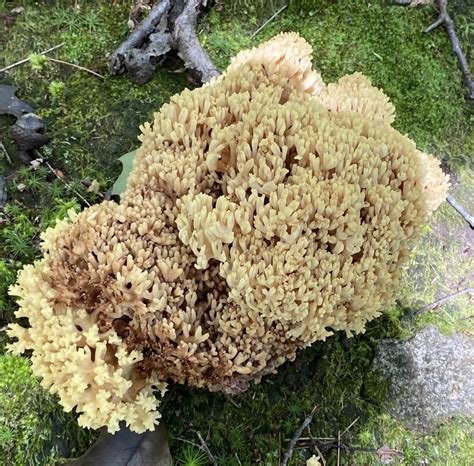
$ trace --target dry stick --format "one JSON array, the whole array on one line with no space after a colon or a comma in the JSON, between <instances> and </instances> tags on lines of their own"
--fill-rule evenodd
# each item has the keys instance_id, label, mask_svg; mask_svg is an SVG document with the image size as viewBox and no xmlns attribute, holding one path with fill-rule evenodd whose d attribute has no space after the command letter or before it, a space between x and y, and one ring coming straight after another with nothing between
<instances>
[{"instance_id":1,"label":"dry stick","mask_svg":"<svg viewBox=\"0 0 474 466\"><path fill-rule=\"evenodd\" d=\"M474 216L472 215L463 207L450 195L448 195L446 199L447 202L461 215L470 226L470 227L474 229Z\"/></svg>"},{"instance_id":2,"label":"dry stick","mask_svg":"<svg viewBox=\"0 0 474 466\"><path fill-rule=\"evenodd\" d=\"M208 456L211 463L215 465L216 466L218 466L218 464L210 450L200 433L198 431L194 431L198 437L200 441L202 449Z\"/></svg>"},{"instance_id":3,"label":"dry stick","mask_svg":"<svg viewBox=\"0 0 474 466\"><path fill-rule=\"evenodd\" d=\"M235 456L239 466L242 466L242 464L239 458L237 453L235 453Z\"/></svg>"},{"instance_id":4,"label":"dry stick","mask_svg":"<svg viewBox=\"0 0 474 466\"><path fill-rule=\"evenodd\" d=\"M460 42L455 31L454 23L447 10L447 0L437 0L437 4L439 9L439 17L434 23L427 28L425 32L428 33L441 25L445 27L452 45L453 51L457 57L458 63L464 78L465 84L469 92L469 99L474 99L474 82L469 70L466 58L461 48Z\"/></svg>"},{"instance_id":5,"label":"dry stick","mask_svg":"<svg viewBox=\"0 0 474 466\"><path fill-rule=\"evenodd\" d=\"M326 461L318 446L316 442L312 442L311 444L312 448L316 451L316 453L324 466L326 466ZM311 440L314 440L310 426L308 424L307 429L308 433Z\"/></svg>"},{"instance_id":6,"label":"dry stick","mask_svg":"<svg viewBox=\"0 0 474 466\"><path fill-rule=\"evenodd\" d=\"M7 160L10 165L12 164L12 162L7 150L6 149L3 143L0 140L0 147L4 153Z\"/></svg>"},{"instance_id":7,"label":"dry stick","mask_svg":"<svg viewBox=\"0 0 474 466\"><path fill-rule=\"evenodd\" d=\"M302 433L310 424L317 409L317 405L315 405L312 410L310 414L306 417L302 424L296 431L291 440L287 451L285 454L281 463L281 466L287 466L287 465L293 454L293 451Z\"/></svg>"},{"instance_id":8,"label":"dry stick","mask_svg":"<svg viewBox=\"0 0 474 466\"><path fill-rule=\"evenodd\" d=\"M356 423L359 419L359 417L357 417L342 433L340 436L342 438Z\"/></svg>"},{"instance_id":9,"label":"dry stick","mask_svg":"<svg viewBox=\"0 0 474 466\"><path fill-rule=\"evenodd\" d=\"M286 4L282 7L267 20L249 37L252 38L253 38L262 30L274 19L285 10L288 6L288 4Z\"/></svg>"},{"instance_id":10,"label":"dry stick","mask_svg":"<svg viewBox=\"0 0 474 466\"><path fill-rule=\"evenodd\" d=\"M415 314L418 314L426 312L436 308L441 305L457 297L467 293L472 294L474 294L474 288L468 288L461 290L454 293L446 296L437 300L430 304L426 305L415 311Z\"/></svg>"},{"instance_id":11,"label":"dry stick","mask_svg":"<svg viewBox=\"0 0 474 466\"><path fill-rule=\"evenodd\" d=\"M4 72L15 67L28 62L31 59L27 58L26 58L19 61L9 65L0 70L0 72ZM43 55L55 50L65 45L65 43L60 43L62 44L57 45L39 53L39 55Z\"/></svg>"},{"instance_id":12,"label":"dry stick","mask_svg":"<svg viewBox=\"0 0 474 466\"><path fill-rule=\"evenodd\" d=\"M340 453L341 449L339 447L337 450L337 466L340 466ZM338 430L337 441L338 445L341 445L341 436L339 431Z\"/></svg>"},{"instance_id":13,"label":"dry stick","mask_svg":"<svg viewBox=\"0 0 474 466\"><path fill-rule=\"evenodd\" d=\"M69 62L57 59L55 59L48 57L48 61L54 62L55 63L67 65L89 73L102 79L105 79L105 76L104 76L89 69Z\"/></svg>"}]
</instances>

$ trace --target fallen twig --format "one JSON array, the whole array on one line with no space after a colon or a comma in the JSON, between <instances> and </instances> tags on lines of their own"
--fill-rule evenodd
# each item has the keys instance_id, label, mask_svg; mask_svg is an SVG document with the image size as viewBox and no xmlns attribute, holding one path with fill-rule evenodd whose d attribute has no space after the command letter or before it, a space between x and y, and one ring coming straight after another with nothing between
<instances>
[{"instance_id":1,"label":"fallen twig","mask_svg":"<svg viewBox=\"0 0 474 466\"><path fill-rule=\"evenodd\" d=\"M268 19L256 30L254 31L250 37L253 38L262 30L272 21L288 7L288 4L286 4L283 6Z\"/></svg>"},{"instance_id":2,"label":"fallen twig","mask_svg":"<svg viewBox=\"0 0 474 466\"><path fill-rule=\"evenodd\" d=\"M89 69L79 65L65 61L59 59L55 59L48 57L48 61L54 62L55 63L67 65L89 73L102 79L105 79L105 76L102 75Z\"/></svg>"},{"instance_id":3,"label":"fallen twig","mask_svg":"<svg viewBox=\"0 0 474 466\"><path fill-rule=\"evenodd\" d=\"M459 67L463 75L466 87L468 88L469 94L469 99L474 99L474 83L468 67L467 60L461 48L460 42L457 36L453 21L447 10L447 0L437 0L436 3L438 7L439 13L438 19L425 30L426 34L432 31L436 28L442 25L445 27L452 45L452 48L457 58Z\"/></svg>"},{"instance_id":4,"label":"fallen twig","mask_svg":"<svg viewBox=\"0 0 474 466\"><path fill-rule=\"evenodd\" d=\"M201 443L201 445L187 439L180 437L176 437L177 440L184 442L193 446L194 447L207 454L211 462L215 465L217 465L217 463L215 459L204 441L200 435L196 432L198 435L200 439Z\"/></svg>"},{"instance_id":5,"label":"fallen twig","mask_svg":"<svg viewBox=\"0 0 474 466\"><path fill-rule=\"evenodd\" d=\"M297 443L300 438L302 433L310 424L317 409L317 405L315 405L309 415L305 419L301 425L296 431L290 441L288 449L285 454L281 463L281 466L286 466L293 455L293 451Z\"/></svg>"},{"instance_id":6,"label":"fallen twig","mask_svg":"<svg viewBox=\"0 0 474 466\"><path fill-rule=\"evenodd\" d=\"M3 72L7 71L22 64L29 62L31 60L28 58L26 58L19 61L9 65L1 69L0 68L0 73ZM64 41L63 43L62 43L39 53L38 55L44 55L61 47L65 45Z\"/></svg>"},{"instance_id":7,"label":"fallen twig","mask_svg":"<svg viewBox=\"0 0 474 466\"><path fill-rule=\"evenodd\" d=\"M427 29L427 33L442 24L444 25L449 37L460 68L463 74L466 86L469 91L469 98L474 100L474 83L470 73L465 55L462 51L460 43L455 30L454 23L447 11L447 0L437 0L440 15L437 21Z\"/></svg>"},{"instance_id":8,"label":"fallen twig","mask_svg":"<svg viewBox=\"0 0 474 466\"><path fill-rule=\"evenodd\" d=\"M446 199L447 202L461 215L470 226L470 227L474 229L474 216L472 215L462 206L450 195L448 195Z\"/></svg>"},{"instance_id":9,"label":"fallen twig","mask_svg":"<svg viewBox=\"0 0 474 466\"><path fill-rule=\"evenodd\" d=\"M337 450L337 466L340 466L340 453L341 449L339 447ZM338 446L341 445L341 436L339 431L338 430L337 438L337 442Z\"/></svg>"},{"instance_id":10,"label":"fallen twig","mask_svg":"<svg viewBox=\"0 0 474 466\"><path fill-rule=\"evenodd\" d=\"M425 33L429 33L438 27L442 25L444 26L448 34L452 47L457 59L459 67L463 75L465 84L469 92L468 98L474 100L474 82L469 70L467 60L461 48L460 42L457 36L454 23L447 10L448 0L436 0L435 2L438 8L439 13L438 17L425 31ZM393 3L400 6L410 6L414 4L413 0L393 0Z\"/></svg>"},{"instance_id":11,"label":"fallen twig","mask_svg":"<svg viewBox=\"0 0 474 466\"><path fill-rule=\"evenodd\" d=\"M183 60L185 64L190 64L192 68L198 75L199 80L203 83L220 74L201 45L198 39L195 28L198 14L198 9L202 0L188 0L185 5L180 15L176 18L174 28L172 34L175 43L174 48L178 49L178 54Z\"/></svg>"},{"instance_id":12,"label":"fallen twig","mask_svg":"<svg viewBox=\"0 0 474 466\"><path fill-rule=\"evenodd\" d=\"M326 466L326 461L316 442L315 442L311 445L314 450L315 453L319 456L319 460L321 460L323 466ZM314 439L310 426L308 425L306 429L307 429L309 436L309 437L312 441Z\"/></svg>"},{"instance_id":13,"label":"fallen twig","mask_svg":"<svg viewBox=\"0 0 474 466\"><path fill-rule=\"evenodd\" d=\"M0 147L2 150L7 160L10 165L12 164L12 162L7 150L6 149L3 143L0 140Z\"/></svg>"},{"instance_id":14,"label":"fallen twig","mask_svg":"<svg viewBox=\"0 0 474 466\"><path fill-rule=\"evenodd\" d=\"M461 290L446 296L435 301L434 302L424 306L415 311L415 314L419 314L432 310L449 301L457 297L467 293L472 294L474 294L474 288L468 288Z\"/></svg>"},{"instance_id":15,"label":"fallen twig","mask_svg":"<svg viewBox=\"0 0 474 466\"><path fill-rule=\"evenodd\" d=\"M194 431L198 437L200 441L202 449L208 456L211 463L217 466L218 464L215 458L211 452L209 448L201 435L198 431Z\"/></svg>"},{"instance_id":16,"label":"fallen twig","mask_svg":"<svg viewBox=\"0 0 474 466\"><path fill-rule=\"evenodd\" d=\"M342 438L358 421L359 419L359 417L357 417L345 430L341 433L340 437Z\"/></svg>"}]
</instances>

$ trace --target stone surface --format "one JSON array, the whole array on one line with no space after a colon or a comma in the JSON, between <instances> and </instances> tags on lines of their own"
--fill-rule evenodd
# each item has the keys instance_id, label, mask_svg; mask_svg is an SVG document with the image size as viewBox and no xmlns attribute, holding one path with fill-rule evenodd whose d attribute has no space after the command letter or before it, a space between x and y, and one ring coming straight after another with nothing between
<instances>
[{"instance_id":1,"label":"stone surface","mask_svg":"<svg viewBox=\"0 0 474 466\"><path fill-rule=\"evenodd\" d=\"M430 326L419 332L415 337L408 341L385 340L380 343L374 365L390 381L391 389L390 408L394 416L406 420L409 426L423 430L429 430L434 422L455 415L474 415L474 342L470 337L459 333L452 336L444 336L436 327Z\"/></svg>"}]
</instances>

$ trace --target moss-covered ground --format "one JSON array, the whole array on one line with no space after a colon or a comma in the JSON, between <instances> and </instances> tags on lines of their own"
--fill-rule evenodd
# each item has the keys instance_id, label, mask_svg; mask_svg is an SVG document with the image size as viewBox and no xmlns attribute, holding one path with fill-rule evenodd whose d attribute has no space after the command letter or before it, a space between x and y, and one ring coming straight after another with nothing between
<instances>
[{"instance_id":1,"label":"moss-covered ground","mask_svg":"<svg viewBox=\"0 0 474 466\"><path fill-rule=\"evenodd\" d=\"M471 465L474 455L472 422L466 419L447 420L429 435L411 432L386 412L387 385L370 369L377 344L382 337L408 338L416 327L434 321L445 331L469 331L473 310L466 296L447 307L416 319L404 312L469 284L472 279L472 235L450 207L444 204L425 232L410 269L412 274L402 290L398 307L387 309L385 316L372 323L365 334L349 339L339 334L300 353L295 363L289 363L241 396L233 399L180 386L172 387L162 408L174 456L183 464L207 464L198 452L179 438L197 442L195 431L202 433L220 465L277 464L292 434L314 405L318 406L311 430L314 437L334 437L356 421L342 439L351 446L376 449L384 445L404 452L403 465ZM0 148L0 174L6 176L9 200L0 215L0 329L13 319L15 304L6 294L19 268L38 257L38 234L71 209L81 210L88 203L99 202L120 172L118 157L137 146L138 124L147 120L173 94L190 85L177 57L167 60L148 84L137 87L127 76L112 77L107 74L106 57L128 33L127 20L135 2L131 0L99 1L0 1L0 67L64 42L51 56L87 67L106 76L104 80L67 66L46 62L36 70L28 63L0 75L0 84L15 84L19 96L33 106L45 120L54 139L40 151L57 173L53 173L44 162L35 170L20 164L14 142L6 135L14 117L0 116L0 138L11 158L11 165ZM328 82L348 73L360 70L387 93L397 108L396 128L410 135L421 148L437 154L453 174L455 194L467 204L471 198L474 140L472 107L466 103L462 78L445 32L441 28L428 35L422 32L437 16L433 7L403 8L381 1L293 0L288 8L252 39L250 34L284 2L256 0L228 0L205 12L199 26L200 39L217 65L223 69L233 54L283 31L298 31L314 47L314 63ZM0 464L53 464L60 455L78 455L95 436L76 427L73 414L64 414L53 397L44 393L31 375L26 359L0 355ZM463 45L472 67L474 22L468 1L450 1ZM379 464L376 453L354 450L341 452L341 465ZM309 450L296 450L292 465L302 464ZM337 464L337 451L324 451L328 464ZM96 180L100 185L99 193L88 192L87 183ZM5 339L3 329L0 334L2 353ZM10 13L14 7L24 7L20 13Z\"/></svg>"}]
</instances>

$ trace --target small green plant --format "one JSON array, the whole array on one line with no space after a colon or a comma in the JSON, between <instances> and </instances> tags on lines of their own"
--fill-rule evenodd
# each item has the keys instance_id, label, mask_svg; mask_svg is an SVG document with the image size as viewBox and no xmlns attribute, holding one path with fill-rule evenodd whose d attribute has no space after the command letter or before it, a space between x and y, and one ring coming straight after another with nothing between
<instances>
[{"instance_id":1,"label":"small green plant","mask_svg":"<svg viewBox=\"0 0 474 466\"><path fill-rule=\"evenodd\" d=\"M33 240L36 234L37 230L35 225L31 219L29 212L17 203L10 203L5 206L4 211L6 215L7 219L6 225L0 229L0 253L4 253L13 259L26 260L32 260L35 254L35 249Z\"/></svg>"},{"instance_id":2,"label":"small green plant","mask_svg":"<svg viewBox=\"0 0 474 466\"><path fill-rule=\"evenodd\" d=\"M31 170L26 167L22 167L18 172L20 181L26 186L26 188L34 193L37 193L43 189L46 183L47 169L45 170L46 167L41 167L36 170Z\"/></svg>"},{"instance_id":3,"label":"small green plant","mask_svg":"<svg viewBox=\"0 0 474 466\"><path fill-rule=\"evenodd\" d=\"M191 445L186 445L181 451L180 455L177 459L177 464L185 466L203 466L208 464L208 459L205 453L196 448Z\"/></svg>"},{"instance_id":4,"label":"small green plant","mask_svg":"<svg viewBox=\"0 0 474 466\"><path fill-rule=\"evenodd\" d=\"M33 53L28 56L28 59L33 70L37 71L41 71L48 60L48 59L45 55L37 54Z\"/></svg>"},{"instance_id":5,"label":"small green plant","mask_svg":"<svg viewBox=\"0 0 474 466\"><path fill-rule=\"evenodd\" d=\"M60 97L63 93L66 87L65 83L62 81L53 81L49 84L48 89L49 93L53 99Z\"/></svg>"}]
</instances>

